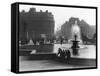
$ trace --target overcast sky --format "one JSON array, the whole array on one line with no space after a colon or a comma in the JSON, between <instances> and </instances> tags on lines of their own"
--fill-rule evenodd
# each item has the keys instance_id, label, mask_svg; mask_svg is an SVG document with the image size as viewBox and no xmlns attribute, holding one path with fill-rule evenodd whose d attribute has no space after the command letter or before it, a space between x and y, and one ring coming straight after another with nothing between
<instances>
[{"instance_id":1,"label":"overcast sky","mask_svg":"<svg viewBox=\"0 0 100 76\"><path fill-rule=\"evenodd\" d=\"M28 10L33 7L34 8L36 8L36 11L40 11L41 10L45 12L47 9L50 13L51 11L54 16L55 22L55 30L57 30L64 22L69 20L70 17L78 17L81 21L81 19L85 20L88 24L92 25L96 25L96 10L94 9L78 8L64 7L56 7L52 6L54 7L50 6L43 6L29 5L20 5L19 8L20 11L25 10L26 12L30 11Z\"/></svg>"}]
</instances>

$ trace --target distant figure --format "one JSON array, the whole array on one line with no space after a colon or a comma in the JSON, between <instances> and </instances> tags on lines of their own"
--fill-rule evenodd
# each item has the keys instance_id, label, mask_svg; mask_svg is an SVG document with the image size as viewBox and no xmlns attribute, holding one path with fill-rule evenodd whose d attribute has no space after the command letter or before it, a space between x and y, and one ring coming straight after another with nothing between
<instances>
[{"instance_id":1,"label":"distant figure","mask_svg":"<svg viewBox=\"0 0 100 76\"><path fill-rule=\"evenodd\" d=\"M71 54L70 55L70 50L65 50L65 55L67 55L67 59L69 59Z\"/></svg>"},{"instance_id":2,"label":"distant figure","mask_svg":"<svg viewBox=\"0 0 100 76\"><path fill-rule=\"evenodd\" d=\"M58 50L58 54L62 52L62 49L60 47Z\"/></svg>"},{"instance_id":3,"label":"distant figure","mask_svg":"<svg viewBox=\"0 0 100 76\"><path fill-rule=\"evenodd\" d=\"M62 46L63 40L63 39L61 38L60 43Z\"/></svg>"},{"instance_id":4,"label":"distant figure","mask_svg":"<svg viewBox=\"0 0 100 76\"><path fill-rule=\"evenodd\" d=\"M62 53L62 49L60 48L59 47L57 56L60 57Z\"/></svg>"}]
</instances>

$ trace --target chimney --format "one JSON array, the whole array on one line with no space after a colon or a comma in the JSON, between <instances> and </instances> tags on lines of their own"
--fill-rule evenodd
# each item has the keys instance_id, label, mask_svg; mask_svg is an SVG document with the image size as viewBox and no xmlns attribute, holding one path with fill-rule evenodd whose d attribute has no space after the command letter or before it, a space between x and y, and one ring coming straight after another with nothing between
<instances>
[{"instance_id":1,"label":"chimney","mask_svg":"<svg viewBox=\"0 0 100 76\"><path fill-rule=\"evenodd\" d=\"M36 12L36 8L30 8L29 12L33 13Z\"/></svg>"},{"instance_id":2,"label":"chimney","mask_svg":"<svg viewBox=\"0 0 100 76\"><path fill-rule=\"evenodd\" d=\"M46 13L48 13L48 10L46 10Z\"/></svg>"}]
</instances>

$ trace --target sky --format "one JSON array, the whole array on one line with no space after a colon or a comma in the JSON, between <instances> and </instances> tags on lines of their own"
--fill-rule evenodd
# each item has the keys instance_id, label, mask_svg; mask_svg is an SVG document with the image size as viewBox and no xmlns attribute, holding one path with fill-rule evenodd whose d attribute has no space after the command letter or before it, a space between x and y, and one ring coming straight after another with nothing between
<instances>
[{"instance_id":1,"label":"sky","mask_svg":"<svg viewBox=\"0 0 100 76\"><path fill-rule=\"evenodd\" d=\"M44 13L47 9L50 13L51 11L54 16L55 24L55 31L59 29L60 29L61 25L65 23L63 22L69 21L69 18L72 17L78 17L81 21L83 19L84 20L89 24L93 26L97 25L96 24L96 10L94 9L78 8L66 7L59 7L49 6L45 6L31 5L20 5L19 7L19 11L25 10L26 12L30 11L28 10L33 7L34 9L35 7L37 12L39 12L41 9Z\"/></svg>"}]
</instances>

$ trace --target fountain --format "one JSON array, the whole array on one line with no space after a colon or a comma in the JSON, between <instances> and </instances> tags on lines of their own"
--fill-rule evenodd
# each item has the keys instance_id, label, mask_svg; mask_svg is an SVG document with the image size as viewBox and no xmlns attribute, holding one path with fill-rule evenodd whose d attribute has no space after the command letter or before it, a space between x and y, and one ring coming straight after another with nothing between
<instances>
[{"instance_id":1,"label":"fountain","mask_svg":"<svg viewBox=\"0 0 100 76\"><path fill-rule=\"evenodd\" d=\"M81 37L80 33L80 29L77 23L77 21L75 21L75 23L72 27L72 46L71 47L73 55L79 55L78 51L80 47L79 46L79 42L81 41L80 37Z\"/></svg>"}]
</instances>

